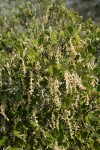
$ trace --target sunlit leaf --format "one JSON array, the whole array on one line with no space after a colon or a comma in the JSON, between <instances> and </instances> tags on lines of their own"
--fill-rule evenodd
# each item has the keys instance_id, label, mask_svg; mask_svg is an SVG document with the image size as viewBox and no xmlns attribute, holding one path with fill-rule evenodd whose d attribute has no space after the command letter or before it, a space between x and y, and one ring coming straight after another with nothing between
<instances>
[{"instance_id":1,"label":"sunlit leaf","mask_svg":"<svg viewBox=\"0 0 100 150\"><path fill-rule=\"evenodd\" d=\"M51 64L48 69L51 75L53 75L53 68Z\"/></svg>"}]
</instances>

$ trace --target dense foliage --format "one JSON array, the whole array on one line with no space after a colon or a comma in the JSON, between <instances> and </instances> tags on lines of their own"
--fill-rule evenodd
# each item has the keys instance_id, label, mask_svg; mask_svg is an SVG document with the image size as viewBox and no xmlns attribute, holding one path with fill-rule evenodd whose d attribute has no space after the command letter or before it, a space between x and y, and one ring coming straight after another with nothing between
<instances>
[{"instance_id":1,"label":"dense foliage","mask_svg":"<svg viewBox=\"0 0 100 150\"><path fill-rule=\"evenodd\" d=\"M100 122L99 118L100 112L99 107L100 101L99 97L100 93L99 77L100 71L99 65L100 35L100 31L90 18L86 23L82 22L82 17L66 8L66 4L58 2L52 3L49 0L48 3L41 1L43 2L38 2L33 5L25 2L23 5L19 7L16 13L8 19L4 18L0 18L0 31L1 29L0 38L0 148L4 150L45 150L99 150L100 136L99 138L100 130Z\"/></svg>"}]
</instances>

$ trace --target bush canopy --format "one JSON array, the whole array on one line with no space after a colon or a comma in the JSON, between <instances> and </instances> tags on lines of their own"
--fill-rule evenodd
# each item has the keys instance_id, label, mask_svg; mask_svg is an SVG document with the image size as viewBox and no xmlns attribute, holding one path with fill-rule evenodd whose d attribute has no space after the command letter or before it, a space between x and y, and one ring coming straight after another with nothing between
<instances>
[{"instance_id":1,"label":"bush canopy","mask_svg":"<svg viewBox=\"0 0 100 150\"><path fill-rule=\"evenodd\" d=\"M85 22L82 21L82 17L67 8L65 3L47 1L49 3L38 1L33 5L30 3L25 1L25 3L17 8L17 11L7 19L8 18L0 18L0 31L1 29L0 38L0 148L4 150L78 150L99 150L100 136L99 138L100 130L100 122L99 118L100 114L99 106L100 102L100 86L99 82L100 67L99 65L100 61L99 57L100 43L100 30L92 20L90 19Z\"/></svg>"}]
</instances>

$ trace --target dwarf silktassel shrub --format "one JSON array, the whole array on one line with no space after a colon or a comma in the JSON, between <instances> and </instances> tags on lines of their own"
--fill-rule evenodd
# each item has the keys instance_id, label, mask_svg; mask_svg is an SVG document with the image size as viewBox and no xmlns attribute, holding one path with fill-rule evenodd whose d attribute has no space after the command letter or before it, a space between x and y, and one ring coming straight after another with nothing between
<instances>
[{"instance_id":1,"label":"dwarf silktassel shrub","mask_svg":"<svg viewBox=\"0 0 100 150\"><path fill-rule=\"evenodd\" d=\"M99 106L100 98L99 100L100 92L99 78L100 70L99 66L100 34L100 30L92 20L90 19L85 22L82 22L82 17L75 12L70 11L67 7L65 3L49 2L45 5L45 1L34 3L34 7L31 3L25 1L24 5L19 7L17 12L15 13L6 20L2 18L0 20L0 27L1 31L0 36L0 145L1 149L16 150L59 150L99 150L100 136L99 138L100 128L100 122L99 117L100 113ZM42 12L41 17L38 11Z\"/></svg>"}]
</instances>

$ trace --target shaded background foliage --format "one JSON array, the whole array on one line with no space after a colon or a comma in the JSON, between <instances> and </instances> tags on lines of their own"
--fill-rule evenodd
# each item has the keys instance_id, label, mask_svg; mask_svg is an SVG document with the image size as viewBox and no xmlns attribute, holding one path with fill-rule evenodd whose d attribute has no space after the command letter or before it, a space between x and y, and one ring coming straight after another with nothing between
<instances>
[{"instance_id":1,"label":"shaded background foliage","mask_svg":"<svg viewBox=\"0 0 100 150\"><path fill-rule=\"evenodd\" d=\"M84 17L84 20L89 19L87 18L92 18L95 22L100 23L100 0L67 0L68 4L69 7L73 9L73 10L78 12L78 13Z\"/></svg>"}]
</instances>

